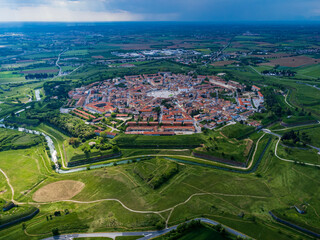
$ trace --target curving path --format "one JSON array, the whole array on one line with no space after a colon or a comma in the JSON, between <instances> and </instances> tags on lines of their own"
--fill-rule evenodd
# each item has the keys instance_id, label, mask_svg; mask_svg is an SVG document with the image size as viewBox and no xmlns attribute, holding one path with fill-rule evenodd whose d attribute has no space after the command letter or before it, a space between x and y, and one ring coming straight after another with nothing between
<instances>
[{"instance_id":1,"label":"curving path","mask_svg":"<svg viewBox=\"0 0 320 240\"><path fill-rule=\"evenodd\" d=\"M275 151L275 156L279 159L286 162L297 163L303 163L304 165L316 167L320 167L320 165L319 164L315 164L302 162L297 161L283 158L279 156L278 156L277 152L278 148L278 145L281 139L281 138L280 136L276 144Z\"/></svg>"},{"instance_id":2,"label":"curving path","mask_svg":"<svg viewBox=\"0 0 320 240\"><path fill-rule=\"evenodd\" d=\"M268 129L263 129L264 132L275 136L278 137L278 140L275 147L275 156L279 159L286 162L297 163L301 163L308 166L319 167L320 167L320 165L318 164L316 164L301 162L289 159L286 159L279 156L277 152L278 150L278 146L281 139L281 135L274 133L270 130ZM315 147L313 147L316 149L319 149Z\"/></svg>"},{"instance_id":3,"label":"curving path","mask_svg":"<svg viewBox=\"0 0 320 240\"><path fill-rule=\"evenodd\" d=\"M289 94L290 90L288 90L288 92L285 97L285 101L286 103L289 107L293 108L295 107L291 105L287 100L287 98Z\"/></svg>"},{"instance_id":4,"label":"curving path","mask_svg":"<svg viewBox=\"0 0 320 240\"><path fill-rule=\"evenodd\" d=\"M304 124L290 127L284 127L286 128L272 130L273 132L284 131L288 130L289 129L295 128L308 126L319 125L320 123L320 121L317 121L317 123ZM268 129L264 129L267 130L271 132L272 131Z\"/></svg>"},{"instance_id":5,"label":"curving path","mask_svg":"<svg viewBox=\"0 0 320 240\"><path fill-rule=\"evenodd\" d=\"M96 203L106 201L113 201L117 202L125 209L129 211L134 213L149 214L156 214L165 220L166 229L161 231L149 231L145 232L125 233L124 232L118 233L96 233L76 234L72 234L59 236L59 239L67 239L71 237L87 237L94 236L92 237L105 236L111 237L122 236L129 236L133 234L137 234L134 236L144 235L143 239L149 239L163 234L175 228L175 226L168 228L168 223L170 219L171 215L176 208L189 202L194 196L212 195L235 196L240 197L267 198L264 196L258 196L244 195L230 194L210 192L201 192L195 193L189 196L186 200L166 209L153 211L149 210L148 211L138 210L131 209L118 199L114 198L102 199L90 201L66 200L55 201L51 202L44 202L40 203L36 202L18 202L14 200L14 189L10 182L9 178L4 171L0 169L1 173L4 175L12 193L12 201L17 204L24 204L41 205L60 202L69 202L81 204L85 204ZM275 156L283 161L290 162L295 162L297 161L282 158L278 156L277 152L279 141L280 143L281 137L279 134L274 133L268 129L263 129L264 133L258 140L253 154L250 163L247 167L235 167L233 168L248 169L251 167L255 157L260 141L265 135L266 133L271 134L279 138L276 144L275 149ZM244 237L245 235L230 228L225 229L229 229L231 233ZM202 221L213 224L219 224L209 219L198 219ZM169 212L168 217L164 218L161 213ZM320 167L320 165L305 163L307 165L312 166L316 166ZM182 157L186 157L196 159L195 157L181 155ZM147 155L150 156L160 156L155 154L153 155ZM55 238L47 238L48 240ZM176 157L180 155L173 155ZM168 156L166 155L159 155L162 156ZM61 150L59 146L60 154Z\"/></svg>"},{"instance_id":6,"label":"curving path","mask_svg":"<svg viewBox=\"0 0 320 240\"><path fill-rule=\"evenodd\" d=\"M119 203L123 208L131 212L145 214L158 214L161 218L165 220L166 228L161 231L145 232L127 233L123 232L119 233L96 233L80 234L75 234L63 235L58 238L61 239L69 239L73 237L100 237L98 236L107 237L111 237L115 238L117 236L137 236L144 235L143 239L148 239L167 233L178 226L175 226L168 228L168 223L172 213L174 209L189 202L193 197L197 196L210 195L215 194L213 195L234 196L242 197L263 198L267 198L264 196L240 195L234 194L228 194L212 192L205 192L195 193L191 195L184 201L177 204L172 207L166 209L155 211L149 211L135 210L128 207L121 201L118 199L112 198L106 199L102 199L90 201L66 200L55 201L49 202L19 202L14 200L14 189L10 182L9 178L1 168L0 170L5 177L9 186L11 189L12 195L11 200L16 204L24 205L27 204L38 205L42 205L61 202L69 202L81 204L88 204L101 202L106 201L115 201ZM225 227L226 230L238 236L247 237L247 236L237 231L227 227ZM197 219L205 222L210 223L215 225L220 224L216 222L209 219ZM169 215L166 219L160 214L170 211ZM58 239L52 237L46 239Z\"/></svg>"},{"instance_id":7,"label":"curving path","mask_svg":"<svg viewBox=\"0 0 320 240\"><path fill-rule=\"evenodd\" d=\"M8 177L5 172L1 169L0 170L1 172L4 176L7 182L7 183L11 190L12 196L11 197L11 201L14 202L14 189L10 182L9 178Z\"/></svg>"}]
</instances>

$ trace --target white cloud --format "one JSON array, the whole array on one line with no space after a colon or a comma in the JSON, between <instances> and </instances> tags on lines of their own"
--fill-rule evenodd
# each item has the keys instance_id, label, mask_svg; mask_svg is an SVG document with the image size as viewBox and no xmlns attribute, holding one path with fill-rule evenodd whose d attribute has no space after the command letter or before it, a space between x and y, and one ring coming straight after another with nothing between
<instances>
[{"instance_id":1,"label":"white cloud","mask_svg":"<svg viewBox=\"0 0 320 240\"><path fill-rule=\"evenodd\" d=\"M104 21L138 21L143 20L142 16L138 14L134 14L127 11L109 11L102 8L97 9L97 4L90 4L90 1L71 1L55 0L48 4L45 4L29 6L20 6L15 4L7 5L0 7L0 22L17 21L36 21L59 22L81 22ZM103 0L98 2L103 3Z\"/></svg>"}]
</instances>

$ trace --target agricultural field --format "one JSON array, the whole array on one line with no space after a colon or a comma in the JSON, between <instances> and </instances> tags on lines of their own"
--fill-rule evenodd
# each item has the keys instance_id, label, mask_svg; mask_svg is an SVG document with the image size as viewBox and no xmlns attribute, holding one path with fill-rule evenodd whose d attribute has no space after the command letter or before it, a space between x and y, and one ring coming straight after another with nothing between
<instances>
[{"instance_id":1,"label":"agricultural field","mask_svg":"<svg viewBox=\"0 0 320 240\"><path fill-rule=\"evenodd\" d=\"M1 84L10 83L18 82L23 81L25 80L23 74L19 73L20 72L10 71L2 71L4 72L0 72L0 82Z\"/></svg>"},{"instance_id":2,"label":"agricultural field","mask_svg":"<svg viewBox=\"0 0 320 240\"><path fill-rule=\"evenodd\" d=\"M315 238L275 221L270 215L270 211L280 218L320 234L319 150L320 144L320 92L319 41L311 25L297 30L296 26L288 26L286 31L274 26L227 26L226 30L214 25L168 23L149 23L145 25L140 23L103 23L79 27L59 25L59 33L39 25L21 30L24 34L8 37L0 26L0 80L0 124L37 130L49 136L53 142L58 164L53 163L49 149L44 137L8 129L0 128L0 209L14 201L17 206L7 211L0 210L0 225L40 209L34 217L0 230L0 240L26 239L37 240L55 235L78 233L149 231L174 226L199 217L214 220L254 239L307 240ZM187 112L195 123L198 115L206 119L198 123L197 133L171 136L155 136L126 134L126 119L115 118L115 113L128 114L127 121L138 121L130 111L141 113L139 98L132 102L120 100L122 105L109 112L94 113L84 109L85 101L102 101L104 95L97 86L120 81L121 87L105 87L110 92L125 88L124 76L132 75L155 74L186 74L193 79L187 88L194 88L199 75L202 96L198 103L186 88L180 98L190 99L189 108L199 104L198 109L184 109L179 105L182 112ZM231 101L214 112L223 112L227 117L208 117L217 105L207 108L202 106L211 97L209 89L220 89L204 80L206 76L216 76L226 83L239 82L231 92L219 91L220 99ZM236 96L251 91L252 85L258 86L264 98L264 103L246 118L247 109L234 115L230 113L237 103ZM236 236L223 235L212 226L204 225L185 233L177 239L237 239ZM264 76L263 70L293 70L294 76ZM147 87L160 88L146 79L136 93ZM75 108L92 116L87 118L74 114ZM85 96L81 104L80 94L70 97L75 88ZM290 134L299 136L299 141L283 139ZM117 240L140 239L137 237L116 237ZM253 91L247 95L250 100L259 95ZM36 98L35 89L41 89L41 99ZM150 105L154 108L163 105L157 102L161 97ZM208 124L220 121L224 122L209 128ZM118 133L114 138L107 136L106 132ZM151 50L174 52L154 54ZM154 120L154 116L146 120L148 125ZM171 239L165 235L155 239ZM169 90L182 87L171 85ZM296 207L303 209L304 213L300 214ZM178 50L186 53L173 53Z\"/></svg>"},{"instance_id":3,"label":"agricultural field","mask_svg":"<svg viewBox=\"0 0 320 240\"><path fill-rule=\"evenodd\" d=\"M313 87L308 86L301 84L292 84L290 85L294 87L294 89L290 95L289 98L292 103L295 104L300 107L305 109L306 111L310 111L319 118L320 114L320 99L319 90Z\"/></svg>"},{"instance_id":4,"label":"agricultural field","mask_svg":"<svg viewBox=\"0 0 320 240\"><path fill-rule=\"evenodd\" d=\"M0 90L1 92L0 97L0 101L6 103L14 104L17 105L22 103L25 104L30 102L30 100L34 99L34 89L37 88L42 85L42 84L36 81L32 81L28 80L30 81L25 81L22 83L15 83L7 85L0 85Z\"/></svg>"},{"instance_id":5,"label":"agricultural field","mask_svg":"<svg viewBox=\"0 0 320 240\"><path fill-rule=\"evenodd\" d=\"M228 61L218 61L213 63L212 66L219 66L217 67L221 66L234 65L235 65L239 62L230 60Z\"/></svg>"},{"instance_id":6,"label":"agricultural field","mask_svg":"<svg viewBox=\"0 0 320 240\"><path fill-rule=\"evenodd\" d=\"M297 67L311 65L318 64L318 59L311 58L307 56L299 56L295 57L288 57L275 59L271 59L270 62L266 63L261 64L263 65L272 66L281 65L279 66L292 67Z\"/></svg>"}]
</instances>

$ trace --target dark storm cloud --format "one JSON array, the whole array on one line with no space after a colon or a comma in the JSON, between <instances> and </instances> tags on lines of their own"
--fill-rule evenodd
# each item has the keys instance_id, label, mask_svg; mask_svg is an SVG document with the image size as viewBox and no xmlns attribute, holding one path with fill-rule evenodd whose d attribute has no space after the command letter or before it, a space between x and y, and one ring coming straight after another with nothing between
<instances>
[{"instance_id":1,"label":"dark storm cloud","mask_svg":"<svg viewBox=\"0 0 320 240\"><path fill-rule=\"evenodd\" d=\"M177 14L178 20L186 21L187 20L213 21L260 20L299 20L319 18L320 14L320 0L113 0L105 2L109 7L118 8L120 7L124 10L136 13L145 14L164 14L173 13Z\"/></svg>"}]
</instances>

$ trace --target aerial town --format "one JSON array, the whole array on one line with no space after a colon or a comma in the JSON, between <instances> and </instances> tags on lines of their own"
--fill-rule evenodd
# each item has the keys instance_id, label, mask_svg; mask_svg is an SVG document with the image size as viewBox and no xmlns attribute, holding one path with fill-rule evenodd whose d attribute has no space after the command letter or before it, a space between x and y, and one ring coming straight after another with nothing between
<instances>
[{"instance_id":1,"label":"aerial town","mask_svg":"<svg viewBox=\"0 0 320 240\"><path fill-rule=\"evenodd\" d=\"M0 0L0 59L0 240L112 239L117 240L200 240L210 239L236 240L320 240L320 194L319 181L320 157L320 22L264 22L277 10L273 20L288 11L288 20L294 17L292 6L297 3L297 20L301 18L309 0L280 3L285 1L236 1L182 1L140 1L64 0L40 1L22 0L18 1ZM33 18L27 17L25 22L9 22L13 17L26 16L31 8L33 16L41 16L41 22L28 22ZM88 22L91 10L97 6L97 12L90 16L107 16L111 22ZM186 5L188 9L180 16L188 22L170 21L169 17L178 14ZM134 21L137 12L146 12L150 21ZM152 21L152 15L165 21ZM232 14L234 22L227 20ZM119 7L111 6L119 1ZM77 16L80 22L72 22Z\"/></svg>"},{"instance_id":2,"label":"aerial town","mask_svg":"<svg viewBox=\"0 0 320 240\"><path fill-rule=\"evenodd\" d=\"M246 121L250 115L263 109L263 105L264 99L259 87L253 86L249 88L235 81L226 81L222 79L223 73L218 76L195 76L191 73L187 75L179 74L173 74L169 72L160 72L156 74L148 74L129 76L93 83L89 85L77 88L69 92L68 109L80 108L71 111L85 120L94 120L93 124L97 124L102 118L101 116L110 117L112 113L117 113L117 117L127 117L125 134L162 135L189 134L201 132L202 127L212 129L219 125L234 121ZM247 123L258 128L259 122L251 121ZM94 115L88 113L99 114L100 117L96 119ZM98 131L103 131L100 127Z\"/></svg>"}]
</instances>

